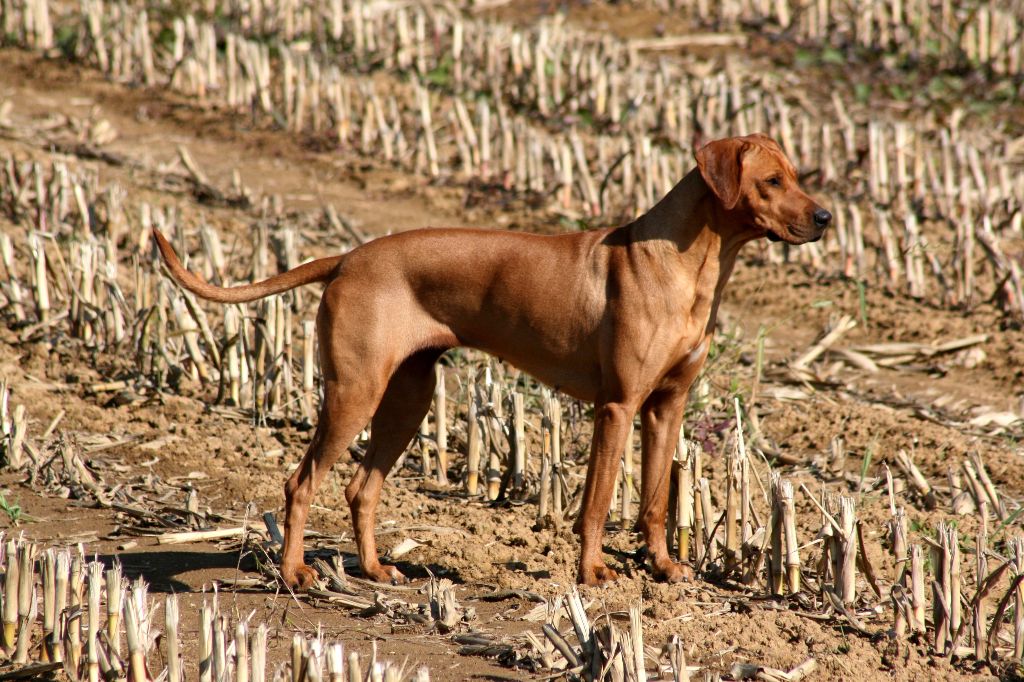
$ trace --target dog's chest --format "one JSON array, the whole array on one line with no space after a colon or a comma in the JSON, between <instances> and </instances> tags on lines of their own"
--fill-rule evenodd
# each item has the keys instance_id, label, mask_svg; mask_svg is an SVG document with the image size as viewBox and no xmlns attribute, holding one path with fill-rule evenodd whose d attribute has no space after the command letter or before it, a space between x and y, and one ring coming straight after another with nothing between
<instances>
[{"instance_id":1,"label":"dog's chest","mask_svg":"<svg viewBox=\"0 0 1024 682\"><path fill-rule=\"evenodd\" d=\"M693 346L682 359L682 364L688 367L697 364L702 363L706 355L709 345L710 336L704 336L699 343Z\"/></svg>"}]
</instances>

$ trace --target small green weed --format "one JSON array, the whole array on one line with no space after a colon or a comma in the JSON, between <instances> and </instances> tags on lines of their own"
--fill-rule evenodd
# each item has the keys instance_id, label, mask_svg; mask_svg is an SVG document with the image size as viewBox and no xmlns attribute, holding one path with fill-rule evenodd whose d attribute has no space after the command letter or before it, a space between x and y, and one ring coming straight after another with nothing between
<instances>
[{"instance_id":1,"label":"small green weed","mask_svg":"<svg viewBox=\"0 0 1024 682\"><path fill-rule=\"evenodd\" d=\"M862 326L867 327L868 321L868 306L866 296L865 282L862 280L857 280L858 302L860 319Z\"/></svg>"},{"instance_id":2,"label":"small green weed","mask_svg":"<svg viewBox=\"0 0 1024 682\"><path fill-rule=\"evenodd\" d=\"M862 462L860 473L860 481L858 485L858 491L864 489L864 482L868 474L874 455L875 449L877 442L873 440L867 447Z\"/></svg>"},{"instance_id":3,"label":"small green weed","mask_svg":"<svg viewBox=\"0 0 1024 682\"><path fill-rule=\"evenodd\" d=\"M25 516L20 506L15 502L9 502L3 494L0 494L0 510L7 515L12 525L18 525L19 522L25 519Z\"/></svg>"}]
</instances>

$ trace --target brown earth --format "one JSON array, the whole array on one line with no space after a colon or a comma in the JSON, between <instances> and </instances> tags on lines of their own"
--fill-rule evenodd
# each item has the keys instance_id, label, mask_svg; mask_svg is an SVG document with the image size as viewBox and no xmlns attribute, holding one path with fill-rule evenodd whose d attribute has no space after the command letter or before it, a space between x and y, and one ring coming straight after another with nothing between
<instances>
[{"instance_id":1,"label":"brown earth","mask_svg":"<svg viewBox=\"0 0 1024 682\"><path fill-rule=\"evenodd\" d=\"M906 297L868 288L863 307L854 282L820 277L794 265L770 265L760 256L768 245L753 245L732 278L721 317L718 358L707 369L711 404L694 414L698 431L726 412L732 393L749 394L758 327L767 329L768 376L756 407L765 439L802 464L781 469L816 492L823 483L822 458L836 434L846 439L848 473L874 481L901 448L909 451L930 480L944 483L946 469L974 450L981 453L999 490L1014 503L1024 490L1021 432L969 425L983 411L1019 412L1024 394L1024 339L1018 326L984 305L970 312L928 308ZM13 104L14 130L31 127L52 114L107 118L119 136L104 149L139 162L135 169L84 160L105 182L121 182L131 196L179 208L185 226L205 219L228 242L247 233L254 212L202 206L185 193L169 193L155 179L161 170L177 168L177 147L185 145L215 186L227 187L234 169L256 196L279 194L286 211L312 211L329 202L369 235L432 225L478 224L551 231L558 218L490 197L472 202L466 188L432 184L347 153L318 151L305 141L160 93L119 87L77 67L7 51L0 53L0 96ZM209 407L214 389L195 385L132 405L106 406L108 396L91 394L86 387L129 371L131 358L93 354L74 342L21 344L16 330L0 327L0 375L11 382L14 402L27 405L36 436L63 410L58 430L76 438L138 438L93 457L104 477L134 479L147 475L197 488L203 507L236 521L268 510L282 516L282 483L309 441L311 431L285 423L262 428ZM607 535L609 561L625 575L610 587L582 590L594 604L591 613L621 618L630 603L642 597L646 641L658 647L673 633L683 638L690 664L722 673L735 661L752 661L787 670L813 656L820 665L815 679L955 679L993 675L990 668L932 658L922 641L895 655L883 638L861 635L838 618L820 619L798 604L761 598L757 590L702 580L681 587L654 583L636 554L637 535L617 528ZM548 597L564 594L573 580L578 544L568 528L534 530L534 504L494 508L455 489L436 491L410 466L389 479L379 514L382 550L410 537L423 544L397 562L419 588L430 573L455 580L460 601L477 609L476 629L520 642L525 631L539 632L539 624L521 619L535 605L519 597L491 604L478 598L495 589L527 590ZM208 543L167 547L134 532L124 516L80 502L47 496L8 473L0 479L7 502L21 505L20 531L41 542L94 538L88 551L119 555L129 576L143 575L156 591L181 593L188 632L196 632L196 608L213 582L239 575L239 550ZM491 659L454 655L459 646L422 626L396 624L384 616L361 618L346 610L278 592L222 592L221 607L274 624L273 661L284 660L292 632L322 626L326 636L358 651L428 665L433 679L543 679L546 674L505 667ZM863 322L843 340L848 345L899 341L932 342L988 333L982 354L942 356L910 369L865 373L844 366L825 383L803 386L800 397L772 398L773 390L795 387L781 379L786 363L806 350L834 314L849 313ZM317 497L308 525L324 535L315 542L354 556L343 488L356 463L341 461ZM889 511L883 486L858 495L858 512L868 531L869 555L887 588L893 572L881 535ZM858 613L870 631L881 634L889 627L888 599L865 598ZM904 492L916 535L929 534L939 520L953 518L945 509L926 513ZM799 534L807 542L820 528L819 514L806 497L798 493ZM23 157L52 158L45 146L6 135L0 149ZM718 487L724 477L721 456L707 456L705 470ZM301 258L329 253L332 243L305 240ZM425 593L383 588L384 594L424 603ZM959 518L961 536L969 539L977 529L976 516ZM850 491L844 482L828 481L830 491ZM244 238L235 249L233 263L244 257ZM582 440L569 455L583 462Z\"/></svg>"}]
</instances>

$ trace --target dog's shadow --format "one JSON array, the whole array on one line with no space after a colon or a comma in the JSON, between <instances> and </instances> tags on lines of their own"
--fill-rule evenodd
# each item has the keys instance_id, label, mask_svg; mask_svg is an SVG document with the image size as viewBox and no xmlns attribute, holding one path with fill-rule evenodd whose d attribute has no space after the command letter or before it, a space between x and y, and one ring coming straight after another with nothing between
<instances>
[{"instance_id":1,"label":"dog's shadow","mask_svg":"<svg viewBox=\"0 0 1024 682\"><path fill-rule=\"evenodd\" d=\"M237 552L223 551L206 552L185 550L181 551L149 551L111 555L99 555L98 559L109 569L116 561L120 563L125 577L132 580L142 577L148 584L151 592L160 593L186 593L200 590L203 584L224 577L224 571L239 568L239 556ZM205 575L190 583L201 582L200 584L189 584L182 576L190 573L213 571L215 575ZM239 573L245 572L243 567Z\"/></svg>"},{"instance_id":2,"label":"dog's shadow","mask_svg":"<svg viewBox=\"0 0 1024 682\"><path fill-rule=\"evenodd\" d=\"M164 551L98 555L97 559L108 569L117 561L121 564L124 576L131 581L141 577L148 583L150 592L157 593L187 593L201 590L204 586L215 580L256 574L254 558L247 553L240 557L238 551ZM413 561L388 561L385 556L385 563L392 563L414 584L434 578L446 578L457 584L464 584L465 580L457 569L437 563L417 563ZM306 552L305 559L310 565L318 558L329 559L332 554L339 555L347 573L357 578L365 578L359 569L356 555L332 550L320 549ZM195 579L189 580L184 576L197 572Z\"/></svg>"},{"instance_id":3,"label":"dog's shadow","mask_svg":"<svg viewBox=\"0 0 1024 682\"><path fill-rule=\"evenodd\" d=\"M385 555L381 559L382 563L393 565L415 586L431 578L446 579L457 585L466 584L458 569L438 563L419 563L412 561L393 560ZM347 573L354 577L366 579L358 565L358 559L357 555L338 552L342 557Z\"/></svg>"},{"instance_id":4,"label":"dog's shadow","mask_svg":"<svg viewBox=\"0 0 1024 682\"><path fill-rule=\"evenodd\" d=\"M432 576L436 578L445 578L450 580L455 584L464 584L465 582L458 570L450 567L434 563L426 564L421 564L405 562L395 562L395 564L402 573L411 581L418 582L422 580L427 580ZM361 573L355 572L352 573L361 577Z\"/></svg>"}]
</instances>

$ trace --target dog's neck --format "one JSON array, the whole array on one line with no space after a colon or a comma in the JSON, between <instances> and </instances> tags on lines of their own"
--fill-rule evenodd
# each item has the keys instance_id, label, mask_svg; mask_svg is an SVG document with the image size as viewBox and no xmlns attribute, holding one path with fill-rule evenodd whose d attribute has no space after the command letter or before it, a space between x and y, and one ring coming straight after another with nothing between
<instances>
[{"instance_id":1,"label":"dog's neck","mask_svg":"<svg viewBox=\"0 0 1024 682\"><path fill-rule=\"evenodd\" d=\"M757 234L739 223L736 216L725 210L698 170L694 168L660 201L645 214L629 225L630 241L648 252L660 253L678 262L685 272L696 274L695 298L690 305L690 314L698 318L707 319L709 332L714 325L721 294L731 274L740 248Z\"/></svg>"},{"instance_id":2,"label":"dog's neck","mask_svg":"<svg viewBox=\"0 0 1024 682\"><path fill-rule=\"evenodd\" d=\"M659 202L630 226L633 241L656 240L674 244L678 252L685 253L696 247L702 251L701 242L713 242L721 258L734 259L742 246L756 235L754 231L739 224L736 217L722 207L698 169L694 168L667 193Z\"/></svg>"}]
</instances>

